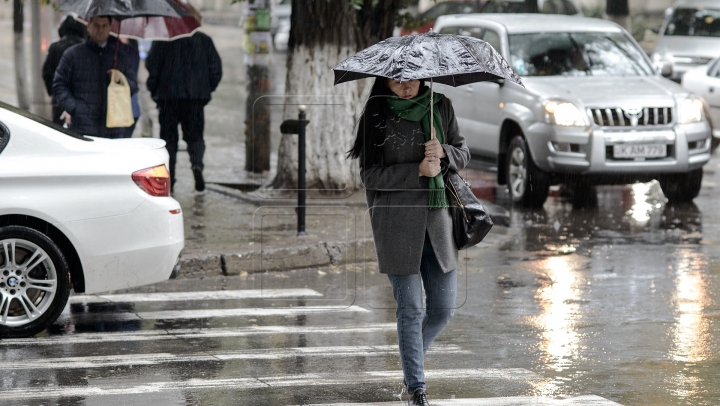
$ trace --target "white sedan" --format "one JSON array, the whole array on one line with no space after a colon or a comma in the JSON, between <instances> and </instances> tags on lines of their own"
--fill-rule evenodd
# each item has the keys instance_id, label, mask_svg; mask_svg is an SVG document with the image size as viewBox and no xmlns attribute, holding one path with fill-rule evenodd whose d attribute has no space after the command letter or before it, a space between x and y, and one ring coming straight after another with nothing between
<instances>
[{"instance_id":1,"label":"white sedan","mask_svg":"<svg viewBox=\"0 0 720 406\"><path fill-rule=\"evenodd\" d=\"M720 58L716 58L706 65L700 66L689 70L683 75L681 85L704 99L706 114L711 124L713 137L713 147L717 146L720 142Z\"/></svg>"},{"instance_id":2,"label":"white sedan","mask_svg":"<svg viewBox=\"0 0 720 406\"><path fill-rule=\"evenodd\" d=\"M76 136L45 120L0 102L0 337L5 338L30 336L42 331L56 320L65 307L71 290L87 294L133 287L167 280L176 269L184 243L183 220L179 203L169 195L168 155L163 141L155 139L130 139L114 140Z\"/></svg>"}]
</instances>

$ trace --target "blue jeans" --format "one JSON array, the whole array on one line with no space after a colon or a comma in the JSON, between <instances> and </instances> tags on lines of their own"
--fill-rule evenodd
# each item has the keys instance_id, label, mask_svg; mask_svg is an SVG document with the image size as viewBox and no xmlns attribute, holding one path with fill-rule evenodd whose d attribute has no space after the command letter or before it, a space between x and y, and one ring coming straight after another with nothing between
<instances>
[{"instance_id":1,"label":"blue jeans","mask_svg":"<svg viewBox=\"0 0 720 406\"><path fill-rule=\"evenodd\" d=\"M412 393L419 389L425 390L426 386L424 376L424 356L431 344L450 320L454 313L457 290L457 270L446 273L442 272L429 239L426 234L419 274L411 275L388 275L392 288L397 307L396 313L398 341L401 361L408 393ZM425 306L423 306L423 287L425 291Z\"/></svg>"}]
</instances>

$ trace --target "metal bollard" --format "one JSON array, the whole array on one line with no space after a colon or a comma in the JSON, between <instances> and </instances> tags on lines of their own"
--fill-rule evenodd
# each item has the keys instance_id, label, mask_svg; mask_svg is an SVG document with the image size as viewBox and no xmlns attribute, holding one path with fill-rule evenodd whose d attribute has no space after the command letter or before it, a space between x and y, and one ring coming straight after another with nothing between
<instances>
[{"instance_id":1,"label":"metal bollard","mask_svg":"<svg viewBox=\"0 0 720 406\"><path fill-rule=\"evenodd\" d=\"M286 120L280 125L281 133L286 134L298 134L298 204L296 208L297 218L297 236L303 236L307 235L305 231L306 195L306 183L305 174L306 170L305 163L305 140L306 136L305 132L305 128L309 122L306 118L306 111L307 109L305 105L298 105L298 120Z\"/></svg>"}]
</instances>

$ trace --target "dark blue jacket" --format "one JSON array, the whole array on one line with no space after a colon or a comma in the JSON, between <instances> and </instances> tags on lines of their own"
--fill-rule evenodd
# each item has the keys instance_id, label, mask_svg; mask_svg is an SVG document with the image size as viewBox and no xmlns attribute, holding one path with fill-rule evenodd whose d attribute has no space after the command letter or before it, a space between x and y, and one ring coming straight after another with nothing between
<instances>
[{"instance_id":1,"label":"dark blue jacket","mask_svg":"<svg viewBox=\"0 0 720 406\"><path fill-rule=\"evenodd\" d=\"M154 41L145 61L149 76L146 84L154 101L180 99L194 99L209 102L211 98L211 93L217 88L222 76L222 63L211 38L200 32L196 32L193 36L170 41Z\"/></svg>"},{"instance_id":2,"label":"dark blue jacket","mask_svg":"<svg viewBox=\"0 0 720 406\"><path fill-rule=\"evenodd\" d=\"M53 82L53 92L59 106L72 116L71 129L81 134L110 138L118 138L125 132L125 128L109 128L105 127L106 119L106 110L107 88L110 82L110 76L107 72L113 67L114 52L117 40L111 36L105 47L101 47L89 40L71 47L65 51L57 68ZM125 75L133 95L138 89L136 77L137 62L135 55L137 51L128 45L120 43L117 64L117 69Z\"/></svg>"}]
</instances>

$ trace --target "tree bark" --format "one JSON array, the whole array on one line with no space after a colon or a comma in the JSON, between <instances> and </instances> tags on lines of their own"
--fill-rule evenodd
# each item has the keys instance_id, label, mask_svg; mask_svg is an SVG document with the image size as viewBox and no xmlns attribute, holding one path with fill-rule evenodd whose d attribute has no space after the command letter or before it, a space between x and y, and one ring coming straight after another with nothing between
<instances>
[{"instance_id":1,"label":"tree bark","mask_svg":"<svg viewBox=\"0 0 720 406\"><path fill-rule=\"evenodd\" d=\"M23 15L23 0L13 0L13 20L14 42L14 61L15 67L16 89L18 105L21 109L30 110L30 105L28 97L27 75L23 29L24 16Z\"/></svg>"},{"instance_id":2,"label":"tree bark","mask_svg":"<svg viewBox=\"0 0 720 406\"><path fill-rule=\"evenodd\" d=\"M539 13L540 11L538 5L538 0L525 0L525 12L530 13Z\"/></svg>"},{"instance_id":3,"label":"tree bark","mask_svg":"<svg viewBox=\"0 0 720 406\"><path fill-rule=\"evenodd\" d=\"M261 97L268 95L270 89L269 70L268 66L253 65L247 66L248 72L248 93L246 101L246 157L245 170L254 173L259 173L270 170L270 110L265 106L267 99Z\"/></svg>"},{"instance_id":4,"label":"tree bark","mask_svg":"<svg viewBox=\"0 0 720 406\"><path fill-rule=\"evenodd\" d=\"M366 79L333 87L334 76L332 68L358 51L392 35L398 11L404 5L402 1L390 0L380 0L373 6L373 0L365 0L359 10L354 9L349 0L293 0L287 62L286 97L284 118L297 119L297 104L308 105L307 118L310 122L306 130L306 176L307 188L336 193L361 187L356 161L346 160L346 154L353 144L355 124L361 113L369 86ZM283 135L279 146L277 175L271 186L277 189L295 189L297 185L297 135Z\"/></svg>"},{"instance_id":5,"label":"tree bark","mask_svg":"<svg viewBox=\"0 0 720 406\"><path fill-rule=\"evenodd\" d=\"M631 32L631 22L629 14L629 0L606 0L606 11L607 19L620 25L628 31Z\"/></svg>"}]
</instances>

